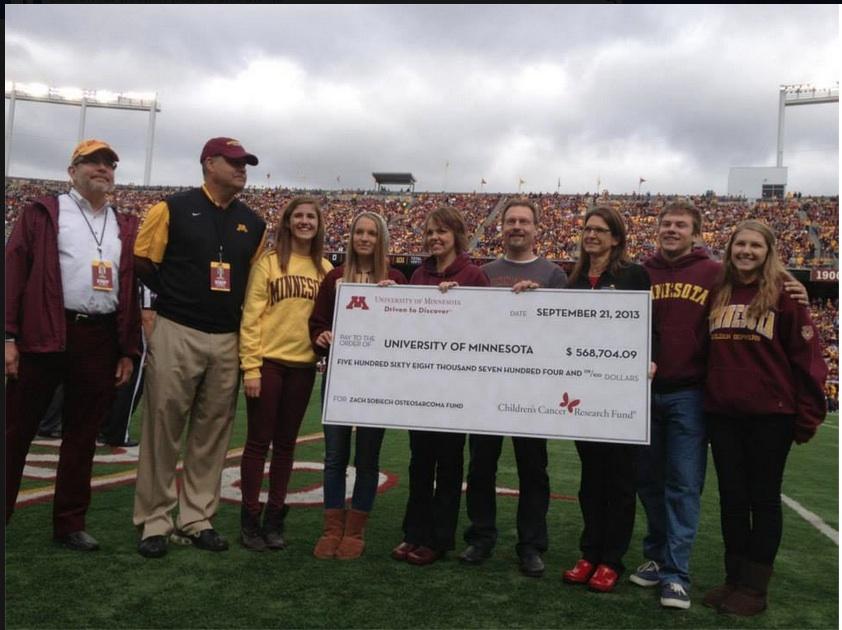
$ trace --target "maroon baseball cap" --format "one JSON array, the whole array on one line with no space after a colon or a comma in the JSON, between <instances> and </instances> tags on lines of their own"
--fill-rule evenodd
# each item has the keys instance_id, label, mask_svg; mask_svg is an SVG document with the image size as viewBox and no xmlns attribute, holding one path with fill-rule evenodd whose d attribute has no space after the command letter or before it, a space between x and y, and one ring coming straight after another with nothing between
<instances>
[{"instance_id":1,"label":"maroon baseball cap","mask_svg":"<svg viewBox=\"0 0 842 630\"><path fill-rule=\"evenodd\" d=\"M254 155L247 152L238 140L225 137L219 137L208 140L203 149L200 158L200 162L204 162L205 159L209 157L221 156L233 159L245 159L246 163L253 166L258 165L258 158Z\"/></svg>"}]
</instances>

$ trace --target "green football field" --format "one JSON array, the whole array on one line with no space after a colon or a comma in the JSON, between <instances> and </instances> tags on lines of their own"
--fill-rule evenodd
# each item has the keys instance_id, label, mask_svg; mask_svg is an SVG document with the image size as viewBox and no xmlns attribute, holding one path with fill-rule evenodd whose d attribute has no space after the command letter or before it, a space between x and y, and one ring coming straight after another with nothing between
<instances>
[{"instance_id":1,"label":"green football field","mask_svg":"<svg viewBox=\"0 0 842 630\"><path fill-rule=\"evenodd\" d=\"M359 561L318 561L310 553L321 529L320 505L293 505L287 520L288 550L255 554L238 546L239 504L224 500L214 524L232 543L228 552L215 554L188 547L170 546L170 553L161 560L146 560L136 553L136 533L131 524L134 460L130 452L95 465L96 489L88 518L88 530L101 542L101 551L82 555L52 545L49 499L36 500L52 482L26 479L21 497L37 501L20 507L6 530L6 625L12 628L264 628L273 627L464 628L512 627L525 628L838 628L838 544L788 506L784 506L784 535L769 593L770 609L752 620L723 616L701 606L702 593L722 580L717 479L710 460L701 523L692 559L693 606L687 611L661 609L655 590L636 587L624 579L612 594L597 594L563 584L560 573L577 560L581 517L575 500L580 466L572 443L551 441L550 471L553 499L549 510L550 548L545 557L548 571L543 579L524 578L518 571L514 549L516 497L498 497L499 542L493 558L480 567L462 567L453 554L431 566L417 567L391 560L388 552L400 541L407 482L408 442L405 431L387 431L380 460L386 488L379 496L367 530L367 550ZM785 477L783 494L838 531L838 416L831 415L812 443L793 447ZM323 453L316 391L300 436L315 436L299 444L291 492L300 497L318 490ZM497 485L516 489L517 478L511 446L505 445ZM630 569L642 561L640 542L645 530L644 512L639 508L635 536L625 562ZM245 434L245 412L241 400L232 449L242 446ZM57 450L48 445L33 447L33 453L48 461ZM226 494L237 497L234 478L225 477ZM239 467L236 449L227 463L234 475ZM109 449L98 449L98 457L113 455ZM34 462L38 468L50 468L50 462ZM465 527L464 500L459 531Z\"/></svg>"}]
</instances>

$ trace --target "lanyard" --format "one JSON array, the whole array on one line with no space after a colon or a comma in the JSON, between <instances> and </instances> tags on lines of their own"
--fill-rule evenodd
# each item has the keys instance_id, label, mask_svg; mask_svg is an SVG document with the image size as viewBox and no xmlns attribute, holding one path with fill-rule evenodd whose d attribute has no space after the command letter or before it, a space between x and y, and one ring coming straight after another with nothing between
<instances>
[{"instance_id":1,"label":"lanyard","mask_svg":"<svg viewBox=\"0 0 842 630\"><path fill-rule=\"evenodd\" d=\"M98 239L96 233L81 206L78 202L72 195L68 195L73 201L79 210L96 243L100 261L103 257L102 250L102 245L106 228L109 211L108 207L105 208L102 229Z\"/></svg>"},{"instance_id":2,"label":"lanyard","mask_svg":"<svg viewBox=\"0 0 842 630\"><path fill-rule=\"evenodd\" d=\"M227 216L227 211L218 206L217 206L215 215L214 216L214 225L218 242L218 250L219 262L223 263L223 240ZM221 213L221 218L216 216ZM220 228L220 223L221 225L221 231Z\"/></svg>"}]
</instances>

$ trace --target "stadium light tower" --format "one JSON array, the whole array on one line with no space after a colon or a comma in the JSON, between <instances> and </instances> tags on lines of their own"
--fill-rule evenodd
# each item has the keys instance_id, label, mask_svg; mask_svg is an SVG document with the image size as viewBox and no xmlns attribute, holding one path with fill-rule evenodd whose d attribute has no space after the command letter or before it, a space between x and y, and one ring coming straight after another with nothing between
<instances>
[{"instance_id":1,"label":"stadium light tower","mask_svg":"<svg viewBox=\"0 0 842 630\"><path fill-rule=\"evenodd\" d=\"M156 93L147 93L131 92L117 93L105 90L86 90L70 87L57 88L39 84L24 84L5 81L5 98L10 100L5 133L5 177L9 176L15 108L16 101L30 101L81 107L78 134L78 141L83 140L85 136L86 114L88 108L103 108L142 111L150 111L147 130L146 153L144 176L144 186L150 184L156 113L161 111Z\"/></svg>"},{"instance_id":2,"label":"stadium light tower","mask_svg":"<svg viewBox=\"0 0 842 630\"><path fill-rule=\"evenodd\" d=\"M783 150L785 119L785 106L830 103L839 103L839 85L837 81L833 86L820 88L809 84L803 84L781 85L779 95L779 112L776 167L783 167Z\"/></svg>"}]
</instances>

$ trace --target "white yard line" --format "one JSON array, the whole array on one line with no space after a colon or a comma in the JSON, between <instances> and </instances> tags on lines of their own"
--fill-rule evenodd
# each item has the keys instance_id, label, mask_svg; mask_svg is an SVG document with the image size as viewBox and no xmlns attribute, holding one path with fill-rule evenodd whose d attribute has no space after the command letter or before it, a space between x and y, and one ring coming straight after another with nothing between
<instances>
[{"instance_id":1,"label":"white yard line","mask_svg":"<svg viewBox=\"0 0 842 630\"><path fill-rule=\"evenodd\" d=\"M785 495L781 493L781 498L783 503L792 509L800 516L810 524L833 541L838 547L839 543L839 535L837 531L828 525L817 515L804 508L801 504Z\"/></svg>"}]
</instances>

